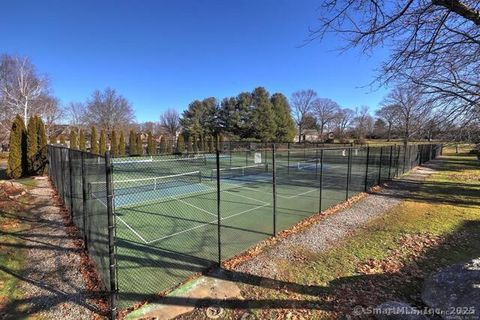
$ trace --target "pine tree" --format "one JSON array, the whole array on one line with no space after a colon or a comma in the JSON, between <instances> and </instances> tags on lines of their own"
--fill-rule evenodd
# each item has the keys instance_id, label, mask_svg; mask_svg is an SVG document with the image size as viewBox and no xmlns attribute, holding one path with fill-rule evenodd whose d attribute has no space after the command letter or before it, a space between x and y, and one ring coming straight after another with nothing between
<instances>
[{"instance_id":1,"label":"pine tree","mask_svg":"<svg viewBox=\"0 0 480 320\"><path fill-rule=\"evenodd\" d=\"M104 129L102 129L100 134L99 147L99 152L102 156L103 155L105 154L107 150L106 141L106 133Z\"/></svg>"},{"instance_id":2,"label":"pine tree","mask_svg":"<svg viewBox=\"0 0 480 320\"><path fill-rule=\"evenodd\" d=\"M199 152L198 151L197 136L195 135L193 135L192 138L192 142L193 152L195 153Z\"/></svg>"},{"instance_id":3,"label":"pine tree","mask_svg":"<svg viewBox=\"0 0 480 320\"><path fill-rule=\"evenodd\" d=\"M141 155L139 156L143 155L144 151L143 146L142 135L143 134L139 133L136 138L136 148L137 146L136 154Z\"/></svg>"},{"instance_id":4,"label":"pine tree","mask_svg":"<svg viewBox=\"0 0 480 320\"><path fill-rule=\"evenodd\" d=\"M150 131L148 132L147 145L147 151L148 155L155 155L156 153L156 149L155 142L153 138L152 132Z\"/></svg>"},{"instance_id":5,"label":"pine tree","mask_svg":"<svg viewBox=\"0 0 480 320\"><path fill-rule=\"evenodd\" d=\"M278 142L289 142L293 140L296 134L295 123L291 115L291 109L288 102L287 98L283 94L279 93L274 93L271 98L271 102L273 106L273 110L275 115L274 119L275 119L276 126L275 141Z\"/></svg>"},{"instance_id":6,"label":"pine tree","mask_svg":"<svg viewBox=\"0 0 480 320\"><path fill-rule=\"evenodd\" d=\"M83 129L80 130L79 141L79 149L82 151L86 151L85 134Z\"/></svg>"},{"instance_id":7,"label":"pine tree","mask_svg":"<svg viewBox=\"0 0 480 320\"><path fill-rule=\"evenodd\" d=\"M111 135L110 148L112 156L116 157L117 155L118 157L118 145L117 141L116 130L112 130Z\"/></svg>"},{"instance_id":8,"label":"pine tree","mask_svg":"<svg viewBox=\"0 0 480 320\"><path fill-rule=\"evenodd\" d=\"M124 136L123 131L120 132L120 137L118 145L118 152L119 156L125 156L126 154L126 148Z\"/></svg>"},{"instance_id":9,"label":"pine tree","mask_svg":"<svg viewBox=\"0 0 480 320\"><path fill-rule=\"evenodd\" d=\"M190 134L187 139L187 145L186 143L187 152L190 153L192 152L192 138Z\"/></svg>"},{"instance_id":10,"label":"pine tree","mask_svg":"<svg viewBox=\"0 0 480 320\"><path fill-rule=\"evenodd\" d=\"M92 125L91 134L90 149L91 153L98 154L99 154L99 148L97 134L96 128L93 126Z\"/></svg>"},{"instance_id":11,"label":"pine tree","mask_svg":"<svg viewBox=\"0 0 480 320\"><path fill-rule=\"evenodd\" d=\"M275 114L273 110L273 106L269 98L269 94L263 87L259 87L254 90L252 94L254 110L253 108L253 127L255 131L255 138L256 138L264 142L269 142L275 140L275 134L277 130L275 120Z\"/></svg>"},{"instance_id":12,"label":"pine tree","mask_svg":"<svg viewBox=\"0 0 480 320\"><path fill-rule=\"evenodd\" d=\"M209 136L208 143L208 149L210 153L213 153L215 151L214 140L213 136Z\"/></svg>"},{"instance_id":13,"label":"pine tree","mask_svg":"<svg viewBox=\"0 0 480 320\"><path fill-rule=\"evenodd\" d=\"M37 171L38 174L43 174L45 170L47 162L47 155L48 151L47 146L47 137L46 133L45 126L41 117L37 116L37 122L36 120L37 128L37 146L38 150L37 163L35 167Z\"/></svg>"},{"instance_id":14,"label":"pine tree","mask_svg":"<svg viewBox=\"0 0 480 320\"><path fill-rule=\"evenodd\" d=\"M218 140L218 148L219 150L223 150L224 144L224 137L223 135L219 135Z\"/></svg>"},{"instance_id":15,"label":"pine tree","mask_svg":"<svg viewBox=\"0 0 480 320\"><path fill-rule=\"evenodd\" d=\"M70 133L70 138L69 136L70 142L70 149L72 149L77 150L78 148L77 137L76 130L71 130Z\"/></svg>"},{"instance_id":16,"label":"pine tree","mask_svg":"<svg viewBox=\"0 0 480 320\"><path fill-rule=\"evenodd\" d=\"M166 152L167 154L171 154L173 150L172 151L173 146L172 145L172 141L168 139L167 141L166 139Z\"/></svg>"},{"instance_id":17,"label":"pine tree","mask_svg":"<svg viewBox=\"0 0 480 320\"><path fill-rule=\"evenodd\" d=\"M27 128L27 169L29 174L33 174L35 172L35 168L37 163L36 159L38 150L37 120L37 116L31 116L28 121Z\"/></svg>"},{"instance_id":18,"label":"pine tree","mask_svg":"<svg viewBox=\"0 0 480 320\"><path fill-rule=\"evenodd\" d=\"M185 142L184 137L182 134L178 136L177 145L177 152L179 153L183 153L185 150Z\"/></svg>"},{"instance_id":19,"label":"pine tree","mask_svg":"<svg viewBox=\"0 0 480 320\"><path fill-rule=\"evenodd\" d=\"M164 154L166 151L166 140L164 136L162 136L160 140L160 144L159 146L160 150L159 150L161 154Z\"/></svg>"},{"instance_id":20,"label":"pine tree","mask_svg":"<svg viewBox=\"0 0 480 320\"><path fill-rule=\"evenodd\" d=\"M130 156L138 154L137 153L136 136L135 132L132 129L129 134L129 154Z\"/></svg>"},{"instance_id":21,"label":"pine tree","mask_svg":"<svg viewBox=\"0 0 480 320\"><path fill-rule=\"evenodd\" d=\"M10 149L8 160L7 172L7 176L15 179L20 177L24 174L26 155L26 149L27 137L24 123L22 118L18 114L13 121L11 130L9 143Z\"/></svg>"}]
</instances>

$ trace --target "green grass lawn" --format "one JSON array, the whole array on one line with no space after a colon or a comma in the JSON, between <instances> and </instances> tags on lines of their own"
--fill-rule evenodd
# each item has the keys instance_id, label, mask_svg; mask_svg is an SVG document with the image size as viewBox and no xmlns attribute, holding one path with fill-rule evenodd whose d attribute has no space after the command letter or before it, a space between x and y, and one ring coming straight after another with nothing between
<instances>
[{"instance_id":1,"label":"green grass lawn","mask_svg":"<svg viewBox=\"0 0 480 320\"><path fill-rule=\"evenodd\" d=\"M24 241L16 234L29 229L28 217L29 213L21 203L28 202L28 196L23 196L16 201L7 199L3 193L0 197L0 293L0 314L5 313L16 319L27 318L22 314L22 310L17 309L13 310L9 307L9 303L22 298L21 281L19 278L26 263L27 249L22 247Z\"/></svg>"}]
</instances>

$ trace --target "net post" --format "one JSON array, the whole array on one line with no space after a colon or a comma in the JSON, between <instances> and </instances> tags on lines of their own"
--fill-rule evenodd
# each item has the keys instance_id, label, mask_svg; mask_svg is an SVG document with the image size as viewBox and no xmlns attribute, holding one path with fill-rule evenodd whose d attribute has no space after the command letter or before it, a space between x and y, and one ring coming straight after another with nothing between
<instances>
[{"instance_id":1,"label":"net post","mask_svg":"<svg viewBox=\"0 0 480 320\"><path fill-rule=\"evenodd\" d=\"M216 179L217 191L217 234L218 256L218 265L221 266L221 259L222 255L221 250L221 226L220 209L221 211L220 202L220 197L221 191L220 186L221 188L220 177L220 156L218 148L217 147L216 154L216 167L217 175Z\"/></svg>"},{"instance_id":2,"label":"net post","mask_svg":"<svg viewBox=\"0 0 480 320\"><path fill-rule=\"evenodd\" d=\"M324 151L322 148L320 151L320 164L319 183L319 213L323 212L322 211L322 202L323 184L323 161Z\"/></svg>"},{"instance_id":3,"label":"net post","mask_svg":"<svg viewBox=\"0 0 480 320\"><path fill-rule=\"evenodd\" d=\"M348 164L347 173L346 190L346 195L345 200L347 201L349 197L349 188L351 173L352 159L352 149L351 146L348 150Z\"/></svg>"},{"instance_id":4,"label":"net post","mask_svg":"<svg viewBox=\"0 0 480 320\"><path fill-rule=\"evenodd\" d=\"M381 179L382 163L383 151L383 147L380 147L380 151L379 164L378 181L378 185L382 184L381 183Z\"/></svg>"},{"instance_id":5,"label":"net post","mask_svg":"<svg viewBox=\"0 0 480 320\"><path fill-rule=\"evenodd\" d=\"M364 182L364 191L367 192L368 188L368 177L369 165L370 147L371 146L367 145L366 163L365 179Z\"/></svg>"},{"instance_id":6,"label":"net post","mask_svg":"<svg viewBox=\"0 0 480 320\"><path fill-rule=\"evenodd\" d=\"M391 180L391 172L393 157L393 146L390 146L390 150L389 165L388 176L388 180Z\"/></svg>"},{"instance_id":7,"label":"net post","mask_svg":"<svg viewBox=\"0 0 480 320\"><path fill-rule=\"evenodd\" d=\"M109 279L110 307L110 315L111 319L116 319L117 313L117 289L116 284L117 270L115 248L115 223L113 211L114 211L113 197L112 174L113 168L112 168L110 151L105 152L105 168L106 172L105 176L106 180L106 195L107 205L108 227L109 272Z\"/></svg>"},{"instance_id":8,"label":"net post","mask_svg":"<svg viewBox=\"0 0 480 320\"><path fill-rule=\"evenodd\" d=\"M274 142L272 145L272 186L273 206L273 236L275 236L277 232L276 223L276 147Z\"/></svg>"}]
</instances>

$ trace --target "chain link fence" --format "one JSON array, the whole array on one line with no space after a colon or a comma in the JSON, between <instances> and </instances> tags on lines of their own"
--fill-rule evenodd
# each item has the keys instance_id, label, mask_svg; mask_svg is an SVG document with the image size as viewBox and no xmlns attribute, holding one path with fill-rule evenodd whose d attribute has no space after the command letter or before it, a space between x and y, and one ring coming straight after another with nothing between
<instances>
[{"instance_id":1,"label":"chain link fence","mask_svg":"<svg viewBox=\"0 0 480 320\"><path fill-rule=\"evenodd\" d=\"M339 147L293 147L289 144L235 143L218 145L218 151L115 158L111 159L108 153L104 156L50 145L48 155L50 177L70 214L71 221L75 224L90 256L95 262L98 273L111 299L112 318L116 316L118 309L125 309L149 299L235 256L267 238L287 229L313 214L323 211L375 186L407 172L414 167L437 157L443 146L436 144L372 147L343 146Z\"/></svg>"}]
</instances>

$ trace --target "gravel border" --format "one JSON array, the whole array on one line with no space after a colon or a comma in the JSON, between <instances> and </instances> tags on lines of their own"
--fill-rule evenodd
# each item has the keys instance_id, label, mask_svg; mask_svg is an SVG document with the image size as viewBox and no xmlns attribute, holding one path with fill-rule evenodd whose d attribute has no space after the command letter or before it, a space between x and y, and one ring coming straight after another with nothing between
<instances>
[{"instance_id":1,"label":"gravel border","mask_svg":"<svg viewBox=\"0 0 480 320\"><path fill-rule=\"evenodd\" d=\"M350 235L373 219L386 213L409 197L412 192L418 189L420 183L434 172L430 165L414 168L410 173L397 179L387 182L383 186L352 205L313 224L301 231L280 240L273 246L265 248L265 250L256 256L234 267L234 270L264 277L276 278L277 270L276 265L278 260L293 261L297 258L293 255L304 250L308 252L319 253L327 250L343 239Z\"/></svg>"},{"instance_id":2,"label":"gravel border","mask_svg":"<svg viewBox=\"0 0 480 320\"><path fill-rule=\"evenodd\" d=\"M100 309L97 303L98 295L88 288L87 282L80 269L85 267L82 258L82 250L69 234L62 215L61 208L54 203L54 191L46 177L36 178L38 186L28 191L33 200L28 206L29 213L31 213L31 228L21 233L24 244L29 249L26 266L21 276L22 284L23 298L15 301L17 310L23 310L27 313L43 319L98 319L102 318Z\"/></svg>"}]
</instances>

